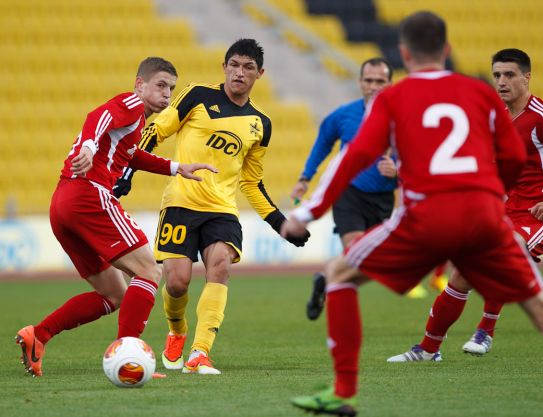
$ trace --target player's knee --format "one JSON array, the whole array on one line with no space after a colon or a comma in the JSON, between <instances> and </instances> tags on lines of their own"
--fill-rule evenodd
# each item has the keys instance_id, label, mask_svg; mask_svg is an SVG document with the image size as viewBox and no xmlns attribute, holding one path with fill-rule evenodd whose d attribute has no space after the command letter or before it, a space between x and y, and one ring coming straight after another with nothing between
<instances>
[{"instance_id":1,"label":"player's knee","mask_svg":"<svg viewBox=\"0 0 543 417\"><path fill-rule=\"evenodd\" d=\"M176 298L182 296L187 293L188 289L188 283L185 282L180 280L167 280L166 287L166 289L169 295Z\"/></svg>"},{"instance_id":2,"label":"player's knee","mask_svg":"<svg viewBox=\"0 0 543 417\"><path fill-rule=\"evenodd\" d=\"M164 273L166 281L166 288L169 295L173 297L180 297L184 295L188 290L189 285L190 281L190 276L186 277L179 268L172 267L165 264L164 267Z\"/></svg>"},{"instance_id":3,"label":"player's knee","mask_svg":"<svg viewBox=\"0 0 543 417\"><path fill-rule=\"evenodd\" d=\"M325 267L325 273L327 284L333 284L342 282L342 272L344 268L342 260L342 257L335 257L328 262Z\"/></svg>"}]
</instances>

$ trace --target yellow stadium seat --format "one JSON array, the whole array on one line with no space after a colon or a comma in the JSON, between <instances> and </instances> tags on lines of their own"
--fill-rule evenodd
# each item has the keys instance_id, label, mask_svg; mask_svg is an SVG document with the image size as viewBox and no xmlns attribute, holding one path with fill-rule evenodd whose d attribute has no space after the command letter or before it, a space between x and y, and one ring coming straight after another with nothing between
<instances>
[{"instance_id":1,"label":"yellow stadium seat","mask_svg":"<svg viewBox=\"0 0 543 417\"><path fill-rule=\"evenodd\" d=\"M14 199L19 213L47 213L51 195L58 180L63 162L80 130L88 112L114 95L132 89L138 63L147 56L162 56L173 62L179 73L176 94L191 82L217 83L225 79L221 65L224 58L225 48L205 48L198 44L194 32L186 21L176 18L166 19L156 14L153 0L100 0L84 1L62 0L8 0L0 2L0 55L4 58L0 70L0 123L3 132L0 142L0 164L9 175L0 177L0 215L4 214L8 200ZM268 190L276 201L290 192L291 182L298 175L315 133L314 122L305 104L283 104L275 95L268 77L264 77L256 85L251 98L273 119L273 136L266 164L271 173L266 176ZM166 178L138 172L133 190L122 202L130 210L158 210ZM156 150L158 154L168 157L172 155L174 140L168 140ZM248 207L246 199L240 199L240 207ZM285 164L276 164L279 157Z\"/></svg>"},{"instance_id":2,"label":"yellow stadium seat","mask_svg":"<svg viewBox=\"0 0 543 417\"><path fill-rule=\"evenodd\" d=\"M407 15L418 10L431 10L443 16L447 21L450 41L453 47L453 58L457 70L473 75L490 77L491 67L491 56L497 51L504 48L514 47L524 50L532 57L534 64L534 74L543 74L543 66L537 63L537 58L543 49L543 32L540 25L543 20L543 6L541 1L525 0L514 1L514 8L509 0L496 0L489 2L466 0L444 1L432 0L376 0L375 3L379 17L387 24L396 24ZM541 76L536 76L531 85L532 92L539 96L543 96L543 89L540 82Z\"/></svg>"}]
</instances>

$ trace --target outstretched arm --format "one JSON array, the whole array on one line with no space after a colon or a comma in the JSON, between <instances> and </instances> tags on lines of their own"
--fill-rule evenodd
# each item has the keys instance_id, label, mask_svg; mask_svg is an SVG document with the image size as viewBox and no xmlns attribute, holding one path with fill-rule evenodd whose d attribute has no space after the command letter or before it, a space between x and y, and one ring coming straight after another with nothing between
<instances>
[{"instance_id":1,"label":"outstretched arm","mask_svg":"<svg viewBox=\"0 0 543 417\"><path fill-rule=\"evenodd\" d=\"M208 164L200 163L183 164L179 163L177 168L176 173L180 175L184 178L193 180L198 181L202 181L202 178L193 173L199 170L205 169L214 173L218 173L218 169Z\"/></svg>"},{"instance_id":2,"label":"outstretched arm","mask_svg":"<svg viewBox=\"0 0 543 417\"><path fill-rule=\"evenodd\" d=\"M389 146L390 115L382 94L375 99L373 108L352 142L347 146L331 161L321 179L317 188L309 200L293 212L291 218L282 225L281 235L301 236L305 227L308 223L321 217L337 199L355 176L362 170L368 167L378 156L383 154Z\"/></svg>"},{"instance_id":3,"label":"outstretched arm","mask_svg":"<svg viewBox=\"0 0 543 417\"><path fill-rule=\"evenodd\" d=\"M202 163L181 164L155 155L140 149L137 149L129 166L135 170L141 170L158 174L167 175L175 175L179 174L185 178L198 181L203 180L198 176L193 173L198 170L205 169L215 173L219 172L216 168L208 164Z\"/></svg>"}]
</instances>

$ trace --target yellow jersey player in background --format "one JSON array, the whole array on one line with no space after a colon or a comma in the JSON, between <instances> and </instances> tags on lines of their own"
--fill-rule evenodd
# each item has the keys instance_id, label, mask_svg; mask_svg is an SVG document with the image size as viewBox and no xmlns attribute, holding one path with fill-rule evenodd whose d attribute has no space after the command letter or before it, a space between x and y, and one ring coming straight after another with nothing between
<instances>
[{"instance_id":1,"label":"yellow jersey player in background","mask_svg":"<svg viewBox=\"0 0 543 417\"><path fill-rule=\"evenodd\" d=\"M254 39L239 39L227 50L223 64L225 83L216 85L190 84L173 101L144 131L140 147L149 151L169 136L176 134L175 158L181 163L204 161L218 168L218 174L202 174L203 181L195 186L192 181L170 180L164 191L155 245L156 260L163 263L166 282L162 290L164 309L170 330L162 356L164 366L168 369L182 369L184 373L220 374L209 358L209 353L222 322L227 299L227 285L231 264L239 262L242 249L242 233L235 196L238 185L254 209L278 234L285 218L268 196L263 184L263 161L271 136L271 120L250 100L249 95L254 84L263 74L263 50ZM206 282L197 306L197 325L189 359L184 363L182 354L188 328L185 312L188 301L188 289L191 279L193 262L197 261L199 251L204 262ZM125 172L115 188L116 196L126 194L130 187L131 172ZM309 237L307 232L303 238L286 238L296 246L303 246Z\"/></svg>"}]
</instances>

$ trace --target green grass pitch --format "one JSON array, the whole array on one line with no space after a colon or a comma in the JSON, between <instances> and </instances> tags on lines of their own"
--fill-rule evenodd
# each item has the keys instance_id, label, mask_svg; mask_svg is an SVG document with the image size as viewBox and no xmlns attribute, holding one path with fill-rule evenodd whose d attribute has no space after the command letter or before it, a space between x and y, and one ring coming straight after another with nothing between
<instances>
[{"instance_id":1,"label":"green grass pitch","mask_svg":"<svg viewBox=\"0 0 543 417\"><path fill-rule=\"evenodd\" d=\"M0 283L0 416L165 416L276 417L305 415L288 404L291 396L315 392L332 381L331 365L325 343L325 319L310 323L305 317L305 303L310 284L309 276L284 276L236 277L231 278L226 316L211 356L223 374L219 376L184 375L170 370L166 379L151 381L141 389L120 389L113 386L103 375L101 361L103 351L116 335L116 314L80 328L60 334L48 344L42 379L28 377L19 363L19 349L13 339L17 330L27 324L34 324L69 297L89 289L83 281ZM486 357L474 357L462 353L461 346L470 336L480 316L482 301L477 295L472 295L462 318L450 332L442 350L444 360L440 363L388 364L385 358L404 351L421 338L425 321L435 293L422 300L412 300L394 295L377 284L368 284L360 290L364 327L364 343L360 373L359 416L409 417L462 416L541 416L543 400L543 340L517 306L507 306L502 313L493 349ZM160 354L167 328L162 316L161 303L158 299L143 338ZM193 332L195 308L203 279L194 278L188 312Z\"/></svg>"}]
</instances>

